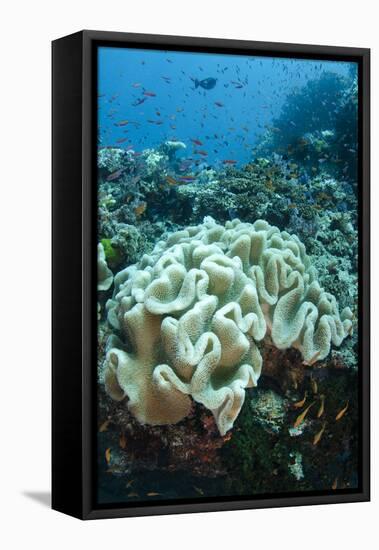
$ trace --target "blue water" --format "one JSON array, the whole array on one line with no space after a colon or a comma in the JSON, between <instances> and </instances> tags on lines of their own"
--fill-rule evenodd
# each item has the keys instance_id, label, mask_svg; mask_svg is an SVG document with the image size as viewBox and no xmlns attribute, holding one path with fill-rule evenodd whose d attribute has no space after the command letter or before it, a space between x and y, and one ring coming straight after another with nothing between
<instances>
[{"instance_id":1,"label":"blue water","mask_svg":"<svg viewBox=\"0 0 379 550\"><path fill-rule=\"evenodd\" d=\"M356 72L356 64L344 62L211 54L101 47L98 56L98 88L99 130L102 146L129 147L138 152L148 148L155 148L166 140L181 140L188 146L182 156L190 156L216 168L225 160L234 160L239 165L249 162L254 155L254 148L279 114L287 98L310 80L316 80L326 72L353 77ZM217 78L214 89L206 90L199 86L196 90L192 79L202 80L206 78ZM200 145L190 140L199 140Z\"/></svg>"}]
</instances>

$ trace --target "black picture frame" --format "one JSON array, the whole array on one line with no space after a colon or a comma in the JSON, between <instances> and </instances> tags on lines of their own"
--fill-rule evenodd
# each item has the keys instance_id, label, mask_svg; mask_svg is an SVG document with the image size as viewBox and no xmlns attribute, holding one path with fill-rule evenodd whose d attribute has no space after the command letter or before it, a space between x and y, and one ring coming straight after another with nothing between
<instances>
[{"instance_id":1,"label":"black picture frame","mask_svg":"<svg viewBox=\"0 0 379 550\"><path fill-rule=\"evenodd\" d=\"M228 510L368 501L370 497L370 263L369 255L370 227L370 53L369 49L170 36L95 31L85 30L52 42L52 76L53 116L52 129L53 231L52 349L52 508L81 519L89 519ZM356 61L359 67L359 249L360 253L359 280L360 403L360 459L361 481L359 489L348 492L337 489L330 494L278 495L267 497L209 500L180 503L174 502L121 506L97 507L94 502L96 425L96 329L96 187L93 183L96 172L96 48L100 45L112 45L157 49L247 54Z\"/></svg>"}]
</instances>

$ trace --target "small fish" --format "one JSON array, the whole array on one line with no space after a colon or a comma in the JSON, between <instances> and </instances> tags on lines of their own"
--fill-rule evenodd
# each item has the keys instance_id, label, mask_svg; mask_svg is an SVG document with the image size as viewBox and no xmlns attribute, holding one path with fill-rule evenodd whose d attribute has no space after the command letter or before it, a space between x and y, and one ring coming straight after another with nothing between
<instances>
[{"instance_id":1,"label":"small fish","mask_svg":"<svg viewBox=\"0 0 379 550\"><path fill-rule=\"evenodd\" d=\"M324 395L321 395L321 403L319 409L317 413L317 418L319 418L323 415L324 411L324 407L325 397Z\"/></svg>"},{"instance_id":2,"label":"small fish","mask_svg":"<svg viewBox=\"0 0 379 550\"><path fill-rule=\"evenodd\" d=\"M304 405L306 401L307 397L307 391L305 391L304 398L302 400L297 402L293 404L293 408L302 408Z\"/></svg>"},{"instance_id":3,"label":"small fish","mask_svg":"<svg viewBox=\"0 0 379 550\"><path fill-rule=\"evenodd\" d=\"M295 423L294 423L293 427L296 428L303 422L308 412L315 402L312 402L296 419Z\"/></svg>"},{"instance_id":4,"label":"small fish","mask_svg":"<svg viewBox=\"0 0 379 550\"><path fill-rule=\"evenodd\" d=\"M146 494L148 495L147 496L151 497L158 496L161 494L157 492L150 492Z\"/></svg>"},{"instance_id":5,"label":"small fish","mask_svg":"<svg viewBox=\"0 0 379 550\"><path fill-rule=\"evenodd\" d=\"M198 487L194 486L193 489L194 487L195 491L201 495L204 495L204 493L202 489Z\"/></svg>"},{"instance_id":6,"label":"small fish","mask_svg":"<svg viewBox=\"0 0 379 550\"><path fill-rule=\"evenodd\" d=\"M127 120L123 120L121 121L117 123L116 122L116 126L122 127L128 125L129 123L129 121Z\"/></svg>"},{"instance_id":7,"label":"small fish","mask_svg":"<svg viewBox=\"0 0 379 550\"><path fill-rule=\"evenodd\" d=\"M146 210L147 206L148 205L144 202L142 203L141 203L134 208L134 211L137 217L141 216Z\"/></svg>"},{"instance_id":8,"label":"small fish","mask_svg":"<svg viewBox=\"0 0 379 550\"><path fill-rule=\"evenodd\" d=\"M196 145L201 146L203 145L203 141L202 143L199 139L192 139L191 137L191 141Z\"/></svg>"},{"instance_id":9,"label":"small fish","mask_svg":"<svg viewBox=\"0 0 379 550\"><path fill-rule=\"evenodd\" d=\"M320 431L314 436L313 443L314 446L317 445L321 438L324 432L326 426L326 422L325 422L322 427Z\"/></svg>"},{"instance_id":10,"label":"small fish","mask_svg":"<svg viewBox=\"0 0 379 550\"><path fill-rule=\"evenodd\" d=\"M140 83L136 83L138 82L132 84L133 89L134 88L138 88L141 87L142 84Z\"/></svg>"},{"instance_id":11,"label":"small fish","mask_svg":"<svg viewBox=\"0 0 379 550\"><path fill-rule=\"evenodd\" d=\"M156 97L156 93L151 91L144 91L143 94L144 96L151 97Z\"/></svg>"},{"instance_id":12,"label":"small fish","mask_svg":"<svg viewBox=\"0 0 379 550\"><path fill-rule=\"evenodd\" d=\"M115 141L117 142L115 143L119 144L123 143L129 140L127 139L129 138L121 138Z\"/></svg>"},{"instance_id":13,"label":"small fish","mask_svg":"<svg viewBox=\"0 0 379 550\"><path fill-rule=\"evenodd\" d=\"M206 156L209 154L206 151L202 150L195 150L194 153L197 154L204 156Z\"/></svg>"},{"instance_id":14,"label":"small fish","mask_svg":"<svg viewBox=\"0 0 379 550\"><path fill-rule=\"evenodd\" d=\"M105 459L107 464L109 464L111 459L111 449L109 448L107 448L105 452Z\"/></svg>"},{"instance_id":15,"label":"small fish","mask_svg":"<svg viewBox=\"0 0 379 550\"><path fill-rule=\"evenodd\" d=\"M221 161L224 163L222 164L233 165L237 163L237 161L236 160L228 159Z\"/></svg>"},{"instance_id":16,"label":"small fish","mask_svg":"<svg viewBox=\"0 0 379 550\"><path fill-rule=\"evenodd\" d=\"M196 176L180 176L179 179L180 181L189 182L194 181L196 178Z\"/></svg>"},{"instance_id":17,"label":"small fish","mask_svg":"<svg viewBox=\"0 0 379 550\"><path fill-rule=\"evenodd\" d=\"M132 492L127 495L127 496L131 498L134 497L139 497L139 494L134 492Z\"/></svg>"},{"instance_id":18,"label":"small fish","mask_svg":"<svg viewBox=\"0 0 379 550\"><path fill-rule=\"evenodd\" d=\"M133 101L132 106L138 106L145 102L147 99L147 97L142 97L144 98L137 99L134 103Z\"/></svg>"},{"instance_id":19,"label":"small fish","mask_svg":"<svg viewBox=\"0 0 379 550\"><path fill-rule=\"evenodd\" d=\"M102 433L106 431L107 431L107 429L110 423L110 421L109 419L105 421L100 425L99 430L99 432Z\"/></svg>"},{"instance_id":20,"label":"small fish","mask_svg":"<svg viewBox=\"0 0 379 550\"><path fill-rule=\"evenodd\" d=\"M219 101L216 101L214 102L216 106L221 107L225 106L224 105L223 103Z\"/></svg>"},{"instance_id":21,"label":"small fish","mask_svg":"<svg viewBox=\"0 0 379 550\"><path fill-rule=\"evenodd\" d=\"M126 488L130 488L134 482L134 479L130 480L129 480L126 485Z\"/></svg>"},{"instance_id":22,"label":"small fish","mask_svg":"<svg viewBox=\"0 0 379 550\"><path fill-rule=\"evenodd\" d=\"M120 169L116 171L107 176L107 181L113 181L117 179L122 175L123 171L123 169Z\"/></svg>"},{"instance_id":23,"label":"small fish","mask_svg":"<svg viewBox=\"0 0 379 550\"><path fill-rule=\"evenodd\" d=\"M166 176L165 178L166 182L170 185L177 185L177 183L178 183L176 179L170 176Z\"/></svg>"},{"instance_id":24,"label":"small fish","mask_svg":"<svg viewBox=\"0 0 379 550\"><path fill-rule=\"evenodd\" d=\"M316 395L318 391L318 387L317 382L312 376L311 379L311 383L313 395L314 394Z\"/></svg>"},{"instance_id":25,"label":"small fish","mask_svg":"<svg viewBox=\"0 0 379 550\"><path fill-rule=\"evenodd\" d=\"M126 447L127 442L124 431L120 436L119 443L120 448L125 449Z\"/></svg>"},{"instance_id":26,"label":"small fish","mask_svg":"<svg viewBox=\"0 0 379 550\"><path fill-rule=\"evenodd\" d=\"M347 401L346 406L338 412L338 413L335 418L336 421L338 421L343 417L347 410L349 405L349 401Z\"/></svg>"},{"instance_id":27,"label":"small fish","mask_svg":"<svg viewBox=\"0 0 379 550\"><path fill-rule=\"evenodd\" d=\"M201 87L206 90L208 90L212 89L216 86L217 80L216 78L212 78L210 77L199 81L198 79L191 79L194 83L195 84L195 88Z\"/></svg>"},{"instance_id":28,"label":"small fish","mask_svg":"<svg viewBox=\"0 0 379 550\"><path fill-rule=\"evenodd\" d=\"M332 485L332 490L336 490L338 485L338 477L336 477Z\"/></svg>"}]
</instances>

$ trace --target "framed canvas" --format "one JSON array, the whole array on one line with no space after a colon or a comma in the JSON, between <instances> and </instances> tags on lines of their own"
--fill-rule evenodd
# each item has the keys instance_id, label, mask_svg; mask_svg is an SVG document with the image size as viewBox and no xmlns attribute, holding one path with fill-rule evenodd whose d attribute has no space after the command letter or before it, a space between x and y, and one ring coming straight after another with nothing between
<instances>
[{"instance_id":1,"label":"framed canvas","mask_svg":"<svg viewBox=\"0 0 379 550\"><path fill-rule=\"evenodd\" d=\"M53 508L83 519L365 501L369 494L369 49L85 31L53 41Z\"/></svg>"}]
</instances>

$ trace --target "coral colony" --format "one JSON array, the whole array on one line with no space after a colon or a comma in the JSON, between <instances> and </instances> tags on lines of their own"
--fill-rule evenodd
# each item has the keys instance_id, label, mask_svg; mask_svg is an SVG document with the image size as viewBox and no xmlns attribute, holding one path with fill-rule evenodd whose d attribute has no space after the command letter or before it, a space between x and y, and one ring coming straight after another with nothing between
<instances>
[{"instance_id":1,"label":"coral colony","mask_svg":"<svg viewBox=\"0 0 379 550\"><path fill-rule=\"evenodd\" d=\"M202 226L188 228L170 235L167 241L160 241L150 255L145 255L139 266L133 265L115 275L115 297L107 303L108 321L132 343L133 349L131 354L112 346L108 352L105 382L109 395L118 401L128 396L128 407L140 422L151 424L170 424L182 420L191 411L189 396L212 411L221 436L231 429L244 401L246 387L256 387L262 368L262 358L256 344L269 333L275 346L281 349L293 347L299 350L306 364L311 365L329 355L331 343L338 347L352 330L351 309L345 308L340 316L335 298L320 287L303 246L297 238L270 226L261 220L252 225L234 220L222 227L209 217Z\"/></svg>"},{"instance_id":2,"label":"coral colony","mask_svg":"<svg viewBox=\"0 0 379 550\"><path fill-rule=\"evenodd\" d=\"M107 503L302 492L353 488L357 486L358 449L357 278L357 80L355 64L331 62L228 56L107 49L100 56L98 172L98 500ZM133 72L135 81L125 75Z\"/></svg>"}]
</instances>

